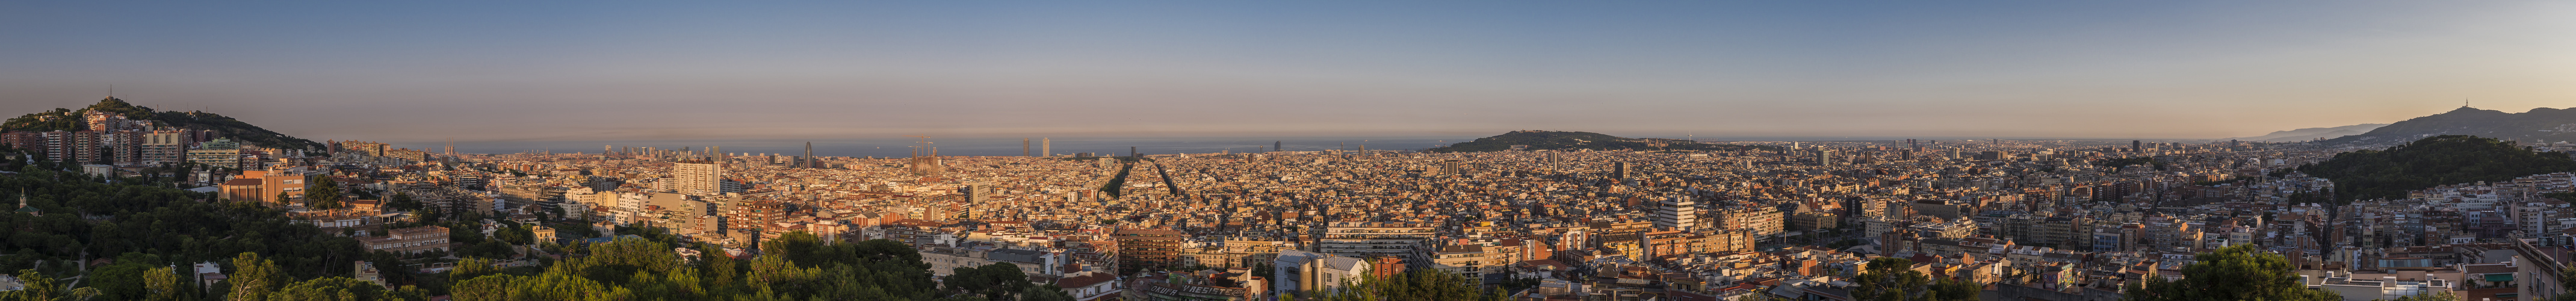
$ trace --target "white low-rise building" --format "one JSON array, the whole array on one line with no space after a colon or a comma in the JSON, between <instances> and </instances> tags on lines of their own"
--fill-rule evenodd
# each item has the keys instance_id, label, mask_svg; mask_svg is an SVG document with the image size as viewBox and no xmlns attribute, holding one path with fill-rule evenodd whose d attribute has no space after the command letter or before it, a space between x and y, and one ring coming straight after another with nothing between
<instances>
[{"instance_id":1,"label":"white low-rise building","mask_svg":"<svg viewBox=\"0 0 2576 301\"><path fill-rule=\"evenodd\" d=\"M2381 276L2374 279L2353 279L2351 274L2335 276L2331 274L2327 277L2306 279L2310 288L2331 291L2341 295L2344 301L2390 300L2429 293L2452 291L2453 287L2449 282L2441 279L2430 279L2423 281L2414 281L2400 280L2394 276Z\"/></svg>"}]
</instances>

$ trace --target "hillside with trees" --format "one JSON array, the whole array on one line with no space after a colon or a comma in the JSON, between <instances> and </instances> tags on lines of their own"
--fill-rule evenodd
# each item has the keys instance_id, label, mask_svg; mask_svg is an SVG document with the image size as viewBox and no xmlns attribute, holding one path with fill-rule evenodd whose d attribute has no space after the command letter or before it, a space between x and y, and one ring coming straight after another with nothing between
<instances>
[{"instance_id":1,"label":"hillside with trees","mask_svg":"<svg viewBox=\"0 0 2576 301\"><path fill-rule=\"evenodd\" d=\"M2367 199L2393 199L2405 197L2406 192L2440 185L2505 180L2536 174L2576 171L2576 160L2565 153L2535 151L2496 139L2459 135L2430 137L2382 150L2366 150L2341 153L2327 161L2303 165L2297 169L2310 175L2333 180L2336 187L2336 199L2344 201Z\"/></svg>"},{"instance_id":2,"label":"hillside with trees","mask_svg":"<svg viewBox=\"0 0 2576 301\"><path fill-rule=\"evenodd\" d=\"M697 246L705 255L700 258L683 258L671 252L673 245L639 238L627 238L587 247L587 256L565 259L536 271L502 271L485 268L457 270L446 276L457 281L451 290L457 300L994 300L1058 301L1072 299L1055 286L1032 284L1016 266L1004 263L972 268L957 268L945 283L933 282L929 267L912 247L889 240L874 240L855 243L829 243L809 234L795 231L765 244L760 257L740 261L711 246Z\"/></svg>"},{"instance_id":3,"label":"hillside with trees","mask_svg":"<svg viewBox=\"0 0 2576 301\"><path fill-rule=\"evenodd\" d=\"M1638 138L1627 138L1588 132L1572 132L1524 130L1424 150L1428 152L1485 152L1513 150L1513 146L1525 146L1522 150L1638 150L1645 151L1668 150L1706 151L1728 151L1758 149L1765 149L1769 147L1722 144L1710 144L1682 139Z\"/></svg>"},{"instance_id":4,"label":"hillside with trees","mask_svg":"<svg viewBox=\"0 0 2576 301\"><path fill-rule=\"evenodd\" d=\"M934 280L920 254L907 244L884 240L836 244L799 231L765 243L757 257L740 261L707 244L679 244L673 236L651 229L619 228L626 236L607 243L563 246L531 241L524 225L511 225L489 237L467 228L475 216L401 223L393 226L449 225L458 250L413 256L367 251L356 239L292 220L283 210L255 203L218 200L212 195L167 188L167 183L141 177L107 179L64 171L59 163L40 161L0 175L0 195L13 202L22 197L40 214L0 214L0 226L12 230L0 235L0 269L32 286L26 290L0 292L0 300L426 300L429 296L450 295L461 300L1071 300L1059 288L1031 283L1016 266L1006 264L958 269L943 282ZM510 258L526 245L565 255L561 260L543 259L538 267L497 268L493 258ZM230 278L201 291L182 273L195 263L217 263ZM350 278L356 261L377 262L389 287ZM456 268L444 273L410 273L412 263L446 262L456 260ZM686 259L673 251L675 247L697 249L707 256ZM562 226L565 231L588 229Z\"/></svg>"},{"instance_id":5,"label":"hillside with trees","mask_svg":"<svg viewBox=\"0 0 2576 301\"><path fill-rule=\"evenodd\" d=\"M2576 140L2576 110L2566 110L2551 108L2536 108L2523 113L2508 113L2500 111L2479 109L2463 106L2452 111L2405 120L2373 129L2361 134L2328 139L2323 143L2338 145L2373 145L2404 142L2422 137L2438 135L2469 135L2528 141L2559 141Z\"/></svg>"},{"instance_id":6,"label":"hillside with trees","mask_svg":"<svg viewBox=\"0 0 2576 301\"><path fill-rule=\"evenodd\" d=\"M287 279L315 279L352 274L352 261L379 259L365 250L357 240L290 220L285 211L252 203L219 201L212 195L169 188L168 179L133 177L110 179L63 171L67 166L41 160L0 176L0 195L13 204L22 198L40 214L0 214L0 227L10 230L0 234L0 270L21 278L74 279L86 290L66 288L24 294L69 294L89 290L101 300L193 300L210 297L193 289L171 290L164 288L171 268L183 269L198 262L231 263L245 254L261 254L253 261L275 264L258 277L234 279L275 279L278 288L287 288ZM308 289L321 289L322 283L310 283ZM240 268L227 264L227 272Z\"/></svg>"},{"instance_id":7,"label":"hillside with trees","mask_svg":"<svg viewBox=\"0 0 2576 301\"><path fill-rule=\"evenodd\" d=\"M275 132L229 117L212 113L196 111L159 111L146 107L134 105L110 96L90 106L77 109L59 108L49 111L27 114L0 123L0 130L15 131L76 131L88 128L87 122L82 116L91 111L111 112L120 114L131 120L157 121L166 126L192 130L212 130L220 136L264 147L291 149L318 149L323 147L320 143Z\"/></svg>"},{"instance_id":8,"label":"hillside with trees","mask_svg":"<svg viewBox=\"0 0 2576 301\"><path fill-rule=\"evenodd\" d=\"M388 227L449 226L457 250L410 256L368 251L356 239L292 220L285 210L166 187L168 183L142 177L108 179L62 171L60 163L39 161L0 176L0 195L13 202L22 197L38 214L0 214L0 226L12 230L0 235L0 269L30 285L30 289L0 292L0 300L423 300L445 294L463 300L1071 300L1060 288L1030 282L1015 265L1001 264L958 269L943 281L934 280L920 254L907 244L884 240L836 244L799 231L765 243L756 257L740 261L708 244L684 244L658 229L620 228L616 234L631 234L607 243L564 245L532 241L527 226L504 222L504 229L488 236L471 229L475 215L392 224ZM200 291L185 273L195 263L216 263L229 278ZM494 263L516 256L529 246L565 256L558 260L526 256L519 259L541 261L537 267L499 268ZM388 286L353 279L354 261L376 262ZM412 273L415 264L453 262L457 268L443 273ZM675 246L698 250L707 256L686 259L673 252ZM584 231L588 228L557 226L561 231Z\"/></svg>"}]
</instances>

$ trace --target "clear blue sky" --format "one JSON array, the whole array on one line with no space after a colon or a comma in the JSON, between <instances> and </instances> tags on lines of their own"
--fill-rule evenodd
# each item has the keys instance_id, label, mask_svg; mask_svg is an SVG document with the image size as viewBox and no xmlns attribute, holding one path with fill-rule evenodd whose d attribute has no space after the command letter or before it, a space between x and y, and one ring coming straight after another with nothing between
<instances>
[{"instance_id":1,"label":"clear blue sky","mask_svg":"<svg viewBox=\"0 0 2576 301\"><path fill-rule=\"evenodd\" d=\"M965 137L1114 136L1489 135L1519 129L1578 130L1637 136L1906 136L2216 138L2299 128L2390 122L2449 110L2463 98L2506 112L2576 104L2576 2L2274 1L1763 1L1759 2L1373 1L927 1L888 3L341 1L238 3L230 1L9 1L0 5L0 110L17 113L92 103L113 83L123 99L165 110L206 109L307 138L397 141L889 138L910 135Z\"/></svg>"}]
</instances>

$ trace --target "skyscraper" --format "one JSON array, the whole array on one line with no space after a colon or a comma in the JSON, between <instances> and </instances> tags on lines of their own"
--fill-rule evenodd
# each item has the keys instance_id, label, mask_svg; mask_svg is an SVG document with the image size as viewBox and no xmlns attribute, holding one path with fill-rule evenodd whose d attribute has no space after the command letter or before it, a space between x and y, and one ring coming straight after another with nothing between
<instances>
[{"instance_id":1,"label":"skyscraper","mask_svg":"<svg viewBox=\"0 0 2576 301\"><path fill-rule=\"evenodd\" d=\"M1282 146L1284 141L1274 141L1274 144L1270 151L1284 151L1281 147Z\"/></svg>"},{"instance_id":2,"label":"skyscraper","mask_svg":"<svg viewBox=\"0 0 2576 301\"><path fill-rule=\"evenodd\" d=\"M1024 138L1023 141L1023 156L1027 157L1032 155L1031 150L1031 140Z\"/></svg>"},{"instance_id":3,"label":"skyscraper","mask_svg":"<svg viewBox=\"0 0 2576 301\"><path fill-rule=\"evenodd\" d=\"M812 143L810 141L805 144L803 157L800 158L802 164L800 168L816 168L819 164L814 160Z\"/></svg>"},{"instance_id":4,"label":"skyscraper","mask_svg":"<svg viewBox=\"0 0 2576 301\"><path fill-rule=\"evenodd\" d=\"M1052 156L1051 145L1051 138L1040 138L1040 152L1045 156Z\"/></svg>"}]
</instances>

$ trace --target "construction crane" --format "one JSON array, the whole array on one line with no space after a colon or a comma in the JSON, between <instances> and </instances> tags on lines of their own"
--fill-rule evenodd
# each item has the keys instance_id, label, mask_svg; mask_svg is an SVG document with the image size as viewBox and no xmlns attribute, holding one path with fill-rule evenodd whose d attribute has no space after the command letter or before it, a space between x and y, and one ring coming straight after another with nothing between
<instances>
[{"instance_id":1,"label":"construction crane","mask_svg":"<svg viewBox=\"0 0 2576 301\"><path fill-rule=\"evenodd\" d=\"M923 136L904 135L903 136L921 138L917 141L923 145L919 146L915 146L915 150L913 156L917 157L921 156L921 152L930 149L930 144L935 143L928 140L933 137Z\"/></svg>"}]
</instances>

